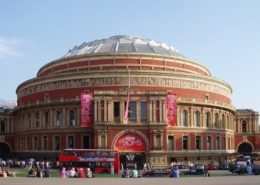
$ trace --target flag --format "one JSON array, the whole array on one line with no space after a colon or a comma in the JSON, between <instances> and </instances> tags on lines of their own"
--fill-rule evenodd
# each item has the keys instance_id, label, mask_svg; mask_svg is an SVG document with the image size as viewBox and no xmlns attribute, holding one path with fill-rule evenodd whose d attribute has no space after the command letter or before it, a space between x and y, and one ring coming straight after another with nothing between
<instances>
[{"instance_id":1,"label":"flag","mask_svg":"<svg viewBox=\"0 0 260 185\"><path fill-rule=\"evenodd\" d=\"M130 96L128 92L127 104L126 102L124 117L123 123L126 124L128 123L128 119L129 107L129 100Z\"/></svg>"}]
</instances>

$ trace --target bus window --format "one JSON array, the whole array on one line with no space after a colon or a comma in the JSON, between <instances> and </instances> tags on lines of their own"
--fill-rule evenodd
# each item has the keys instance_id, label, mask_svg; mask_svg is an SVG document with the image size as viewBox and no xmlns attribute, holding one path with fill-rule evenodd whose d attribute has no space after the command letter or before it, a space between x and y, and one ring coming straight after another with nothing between
<instances>
[{"instance_id":1,"label":"bus window","mask_svg":"<svg viewBox=\"0 0 260 185\"><path fill-rule=\"evenodd\" d=\"M77 156L84 156L85 152L79 151L78 153L77 151Z\"/></svg>"},{"instance_id":2,"label":"bus window","mask_svg":"<svg viewBox=\"0 0 260 185\"><path fill-rule=\"evenodd\" d=\"M113 157L117 156L116 155L116 152L110 152L110 156Z\"/></svg>"},{"instance_id":3,"label":"bus window","mask_svg":"<svg viewBox=\"0 0 260 185\"><path fill-rule=\"evenodd\" d=\"M87 156L91 157L89 156L95 156L96 154L96 152L87 152L86 155Z\"/></svg>"},{"instance_id":4,"label":"bus window","mask_svg":"<svg viewBox=\"0 0 260 185\"><path fill-rule=\"evenodd\" d=\"M101 152L101 156L109 156L109 153L107 152Z\"/></svg>"}]
</instances>

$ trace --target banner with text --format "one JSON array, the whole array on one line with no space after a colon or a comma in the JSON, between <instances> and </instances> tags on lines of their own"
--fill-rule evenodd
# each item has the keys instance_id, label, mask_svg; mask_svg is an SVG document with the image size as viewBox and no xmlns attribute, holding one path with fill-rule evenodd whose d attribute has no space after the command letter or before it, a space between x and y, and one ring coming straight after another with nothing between
<instances>
[{"instance_id":1,"label":"banner with text","mask_svg":"<svg viewBox=\"0 0 260 185\"><path fill-rule=\"evenodd\" d=\"M122 151L129 152L142 152L146 151L146 145L144 141L141 136L138 135L133 133L123 134L116 142L115 145L115 149L122 152Z\"/></svg>"},{"instance_id":2,"label":"banner with text","mask_svg":"<svg viewBox=\"0 0 260 185\"><path fill-rule=\"evenodd\" d=\"M92 101L93 97L92 93L82 93L81 96L81 120L80 118L81 126L84 127L88 127L92 126L93 122L92 121Z\"/></svg>"},{"instance_id":3,"label":"banner with text","mask_svg":"<svg viewBox=\"0 0 260 185\"><path fill-rule=\"evenodd\" d=\"M176 126L177 108L177 100L176 100L177 98L175 94L173 93L169 93L166 97L166 121L168 125L172 126Z\"/></svg>"}]
</instances>

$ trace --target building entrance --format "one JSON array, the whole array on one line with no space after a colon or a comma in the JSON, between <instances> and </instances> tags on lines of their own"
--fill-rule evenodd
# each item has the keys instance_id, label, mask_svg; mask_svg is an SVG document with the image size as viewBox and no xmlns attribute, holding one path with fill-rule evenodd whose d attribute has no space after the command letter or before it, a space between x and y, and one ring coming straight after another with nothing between
<instances>
[{"instance_id":1,"label":"building entrance","mask_svg":"<svg viewBox=\"0 0 260 185\"><path fill-rule=\"evenodd\" d=\"M143 138L139 135L135 133L127 133L119 137L115 143L115 149L119 151L120 155L121 168L128 169L142 169L143 167L143 165L146 161L146 154L145 156L146 150L146 145Z\"/></svg>"},{"instance_id":2,"label":"building entrance","mask_svg":"<svg viewBox=\"0 0 260 185\"><path fill-rule=\"evenodd\" d=\"M252 151L253 150L251 145L248 143L243 143L239 145L238 149L238 153L248 155L250 155Z\"/></svg>"},{"instance_id":3,"label":"building entrance","mask_svg":"<svg viewBox=\"0 0 260 185\"><path fill-rule=\"evenodd\" d=\"M10 149L8 145L4 143L0 143L0 158L4 159L8 157L9 157L10 153Z\"/></svg>"},{"instance_id":4,"label":"building entrance","mask_svg":"<svg viewBox=\"0 0 260 185\"><path fill-rule=\"evenodd\" d=\"M143 169L143 166L146 161L146 158L145 153L120 153L120 156L121 168L126 169L136 169L140 170Z\"/></svg>"}]
</instances>

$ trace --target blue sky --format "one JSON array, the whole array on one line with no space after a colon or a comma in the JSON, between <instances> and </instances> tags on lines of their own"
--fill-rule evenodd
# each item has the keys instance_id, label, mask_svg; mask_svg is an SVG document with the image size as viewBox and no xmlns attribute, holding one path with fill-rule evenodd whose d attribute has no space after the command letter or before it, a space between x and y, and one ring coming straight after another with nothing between
<instances>
[{"instance_id":1,"label":"blue sky","mask_svg":"<svg viewBox=\"0 0 260 185\"><path fill-rule=\"evenodd\" d=\"M256 0L192 0L163 0L159 1L143 0L60 0L46 0L42 1L28 0L2 0L0 6L0 93L0 99L9 100L16 100L15 90L19 84L34 77L41 66L64 55L70 48L83 42L109 37L115 35L128 35L151 39L166 43L175 47L185 56L200 62L209 68L213 76L230 83L233 89L232 101L235 108L250 108L260 111L260 88L259 83L260 75L259 71L260 61L260 1Z\"/></svg>"}]
</instances>

